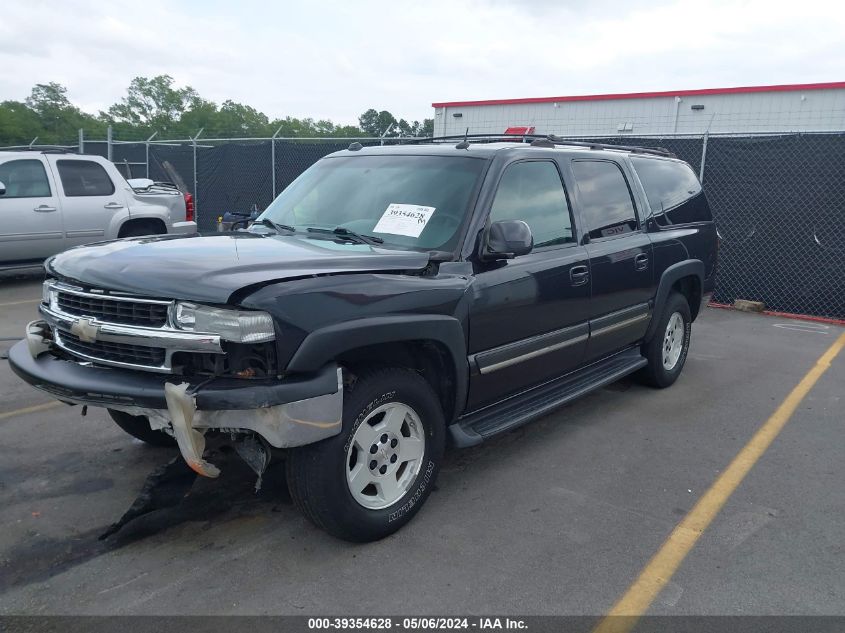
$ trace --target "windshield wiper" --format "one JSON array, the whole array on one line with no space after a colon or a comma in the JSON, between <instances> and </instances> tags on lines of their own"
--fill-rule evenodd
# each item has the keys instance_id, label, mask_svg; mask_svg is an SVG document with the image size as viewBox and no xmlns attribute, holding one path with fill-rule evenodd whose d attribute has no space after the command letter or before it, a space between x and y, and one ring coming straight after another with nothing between
<instances>
[{"instance_id":1,"label":"windshield wiper","mask_svg":"<svg viewBox=\"0 0 845 633\"><path fill-rule=\"evenodd\" d=\"M257 222L274 230L278 233L285 231L292 233L296 233L296 229L293 227L288 225L276 223L268 218L262 218Z\"/></svg>"},{"instance_id":2,"label":"windshield wiper","mask_svg":"<svg viewBox=\"0 0 845 633\"><path fill-rule=\"evenodd\" d=\"M337 227L333 229L329 229L313 227L308 227L307 231L316 233L327 234L331 234L343 237L348 238L352 241L373 246L383 244L384 240L381 238L374 236L363 235L353 231L344 227Z\"/></svg>"}]
</instances>

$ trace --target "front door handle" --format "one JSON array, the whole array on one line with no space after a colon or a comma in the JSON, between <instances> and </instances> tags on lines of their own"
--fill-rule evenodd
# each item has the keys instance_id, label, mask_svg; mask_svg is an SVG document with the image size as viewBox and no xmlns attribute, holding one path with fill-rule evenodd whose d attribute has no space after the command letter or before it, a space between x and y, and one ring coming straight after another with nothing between
<instances>
[{"instance_id":1,"label":"front door handle","mask_svg":"<svg viewBox=\"0 0 845 633\"><path fill-rule=\"evenodd\" d=\"M586 284L589 279L589 270L587 266L580 265L578 266L573 266L570 270L570 277L572 286L578 286Z\"/></svg>"},{"instance_id":2,"label":"front door handle","mask_svg":"<svg viewBox=\"0 0 845 633\"><path fill-rule=\"evenodd\" d=\"M648 266L649 260L648 256L643 253L639 253L641 254L636 255L634 259L635 270L646 270Z\"/></svg>"},{"instance_id":3,"label":"front door handle","mask_svg":"<svg viewBox=\"0 0 845 633\"><path fill-rule=\"evenodd\" d=\"M56 211L56 207L54 207L47 205L43 204L38 206L33 209L36 212L52 212Z\"/></svg>"},{"instance_id":4,"label":"front door handle","mask_svg":"<svg viewBox=\"0 0 845 633\"><path fill-rule=\"evenodd\" d=\"M114 210L123 208L123 205L120 204L116 202L110 202L103 207L106 209L110 209Z\"/></svg>"}]
</instances>

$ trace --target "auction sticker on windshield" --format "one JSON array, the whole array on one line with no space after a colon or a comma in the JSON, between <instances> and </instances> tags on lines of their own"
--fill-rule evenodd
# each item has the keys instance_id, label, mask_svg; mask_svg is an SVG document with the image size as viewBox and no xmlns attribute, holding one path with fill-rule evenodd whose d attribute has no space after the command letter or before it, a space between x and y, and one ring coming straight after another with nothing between
<instances>
[{"instance_id":1,"label":"auction sticker on windshield","mask_svg":"<svg viewBox=\"0 0 845 633\"><path fill-rule=\"evenodd\" d=\"M420 236L435 210L434 207L397 203L391 203L373 229L373 232L407 236L416 238Z\"/></svg>"}]
</instances>

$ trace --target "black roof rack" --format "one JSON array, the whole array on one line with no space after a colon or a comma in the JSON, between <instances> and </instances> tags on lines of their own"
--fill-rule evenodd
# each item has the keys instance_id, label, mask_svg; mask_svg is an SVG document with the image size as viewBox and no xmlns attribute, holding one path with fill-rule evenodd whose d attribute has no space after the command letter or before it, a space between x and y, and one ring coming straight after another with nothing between
<instances>
[{"instance_id":1,"label":"black roof rack","mask_svg":"<svg viewBox=\"0 0 845 633\"><path fill-rule=\"evenodd\" d=\"M414 144L419 143L461 141L467 141L471 143L489 143L507 141L529 143L533 146L545 147L564 146L580 147L598 150L613 150L670 157L676 157L674 153L664 148L651 148L639 146L611 144L578 140L570 140L551 134L547 135L529 134L470 134L435 137L425 139L415 140Z\"/></svg>"},{"instance_id":2,"label":"black roof rack","mask_svg":"<svg viewBox=\"0 0 845 633\"><path fill-rule=\"evenodd\" d=\"M73 152L69 149L61 146L51 146L46 145L42 146L30 146L8 147L0 148L0 151L12 151L16 152L27 151L52 154L55 153L63 154L67 153L76 153L75 150Z\"/></svg>"}]
</instances>

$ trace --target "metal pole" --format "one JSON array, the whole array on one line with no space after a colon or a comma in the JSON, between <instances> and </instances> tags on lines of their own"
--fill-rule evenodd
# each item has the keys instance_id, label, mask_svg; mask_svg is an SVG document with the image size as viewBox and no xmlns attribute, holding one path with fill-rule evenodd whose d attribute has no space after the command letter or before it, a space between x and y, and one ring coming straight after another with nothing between
<instances>
[{"instance_id":1,"label":"metal pole","mask_svg":"<svg viewBox=\"0 0 845 633\"><path fill-rule=\"evenodd\" d=\"M197 140L204 130L202 127L197 134L192 138L193 152L193 185L194 183L193 192L193 196L195 212L195 216L197 216L199 212L199 198L197 189L198 185L197 176Z\"/></svg>"},{"instance_id":2,"label":"metal pole","mask_svg":"<svg viewBox=\"0 0 845 633\"><path fill-rule=\"evenodd\" d=\"M675 99L676 106L675 110L674 119L673 130L673 134L677 134L678 122L680 104L682 100L680 97L676 96Z\"/></svg>"},{"instance_id":3,"label":"metal pole","mask_svg":"<svg viewBox=\"0 0 845 633\"><path fill-rule=\"evenodd\" d=\"M78 154L84 154L84 131L81 127L78 131Z\"/></svg>"},{"instance_id":4,"label":"metal pole","mask_svg":"<svg viewBox=\"0 0 845 633\"><path fill-rule=\"evenodd\" d=\"M107 128L107 160L112 161L113 155L113 146L112 142L113 136L113 130L110 124Z\"/></svg>"},{"instance_id":5,"label":"metal pole","mask_svg":"<svg viewBox=\"0 0 845 633\"><path fill-rule=\"evenodd\" d=\"M709 135L709 131L706 131L703 137L703 141L701 161L700 167L699 180L703 185L705 165L707 147Z\"/></svg>"},{"instance_id":6,"label":"metal pole","mask_svg":"<svg viewBox=\"0 0 845 633\"><path fill-rule=\"evenodd\" d=\"M380 136L380 145L384 146L384 139L386 135L387 134L391 131L394 125L395 124L390 124L384 131Z\"/></svg>"},{"instance_id":7,"label":"metal pole","mask_svg":"<svg viewBox=\"0 0 845 633\"><path fill-rule=\"evenodd\" d=\"M157 134L156 130L151 136L146 139L145 146L145 152L146 174L146 178L150 179L149 178L149 159L150 143Z\"/></svg>"},{"instance_id":8,"label":"metal pole","mask_svg":"<svg viewBox=\"0 0 845 633\"><path fill-rule=\"evenodd\" d=\"M273 201L276 197L276 180L275 157L275 144L276 138L281 130L283 126L279 126L271 139L271 165L272 195Z\"/></svg>"}]
</instances>

